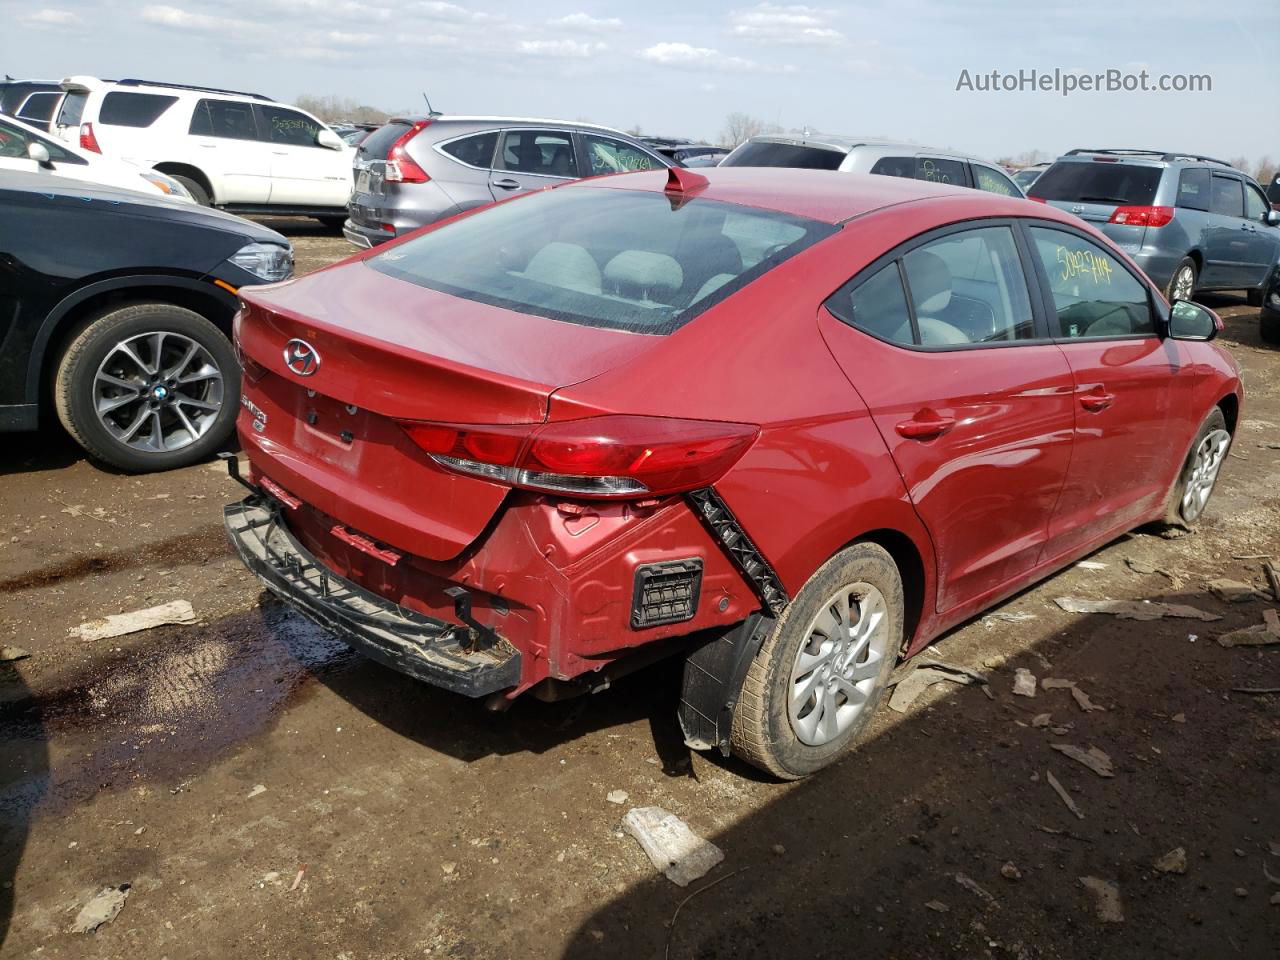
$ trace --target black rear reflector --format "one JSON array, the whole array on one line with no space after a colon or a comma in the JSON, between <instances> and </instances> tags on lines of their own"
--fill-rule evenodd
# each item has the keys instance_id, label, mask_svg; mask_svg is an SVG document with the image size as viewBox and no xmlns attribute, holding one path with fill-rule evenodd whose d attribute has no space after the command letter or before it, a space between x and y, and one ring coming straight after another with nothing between
<instances>
[{"instance_id":1,"label":"black rear reflector","mask_svg":"<svg viewBox=\"0 0 1280 960\"><path fill-rule=\"evenodd\" d=\"M644 565L637 568L635 576L631 625L636 629L691 620L696 614L703 567L701 558L691 558L686 560Z\"/></svg>"}]
</instances>

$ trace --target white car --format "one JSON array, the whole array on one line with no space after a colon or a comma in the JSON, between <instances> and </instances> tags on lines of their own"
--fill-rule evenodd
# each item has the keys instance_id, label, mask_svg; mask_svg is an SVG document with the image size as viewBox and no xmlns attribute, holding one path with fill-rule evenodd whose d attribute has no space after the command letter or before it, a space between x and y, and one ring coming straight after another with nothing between
<instances>
[{"instance_id":1,"label":"white car","mask_svg":"<svg viewBox=\"0 0 1280 960\"><path fill-rule=\"evenodd\" d=\"M198 202L242 214L311 215L335 226L343 223L351 190L354 150L324 123L305 111L277 103L261 95L192 86L134 80L108 81L78 75L61 81L66 94L52 129L59 138L87 149L156 169L181 182Z\"/></svg>"},{"instance_id":2,"label":"white car","mask_svg":"<svg viewBox=\"0 0 1280 960\"><path fill-rule=\"evenodd\" d=\"M118 187L146 193L159 193L190 202L192 198L183 186L171 177L157 171L91 152L56 140L26 123L7 116L0 116L0 170L15 170Z\"/></svg>"}]
</instances>

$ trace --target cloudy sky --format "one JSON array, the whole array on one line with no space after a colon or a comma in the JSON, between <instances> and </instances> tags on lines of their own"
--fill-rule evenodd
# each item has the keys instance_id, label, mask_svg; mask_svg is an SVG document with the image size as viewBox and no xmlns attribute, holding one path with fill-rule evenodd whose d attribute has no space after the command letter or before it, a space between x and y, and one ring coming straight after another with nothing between
<instances>
[{"instance_id":1,"label":"cloudy sky","mask_svg":"<svg viewBox=\"0 0 1280 960\"><path fill-rule=\"evenodd\" d=\"M0 71L21 77L132 76L252 90L286 101L305 93L347 96L392 110L417 109L423 89L444 112L561 117L673 135L717 138L729 112L744 112L787 128L899 137L997 157L1033 149L1057 153L1074 146L1149 146L1236 157L1280 156L1273 98L1280 89L1280 5L1273 0L1234 0L1218 5L1169 0L1134 10L1113 0L1077 0L1054 4L1025 0L902 0L890 3L795 5L783 3L561 0L539 2L391 0L0 0ZM1126 93L980 92L956 89L961 75L1055 69L1072 72L1121 71L1211 75L1212 93Z\"/></svg>"}]
</instances>

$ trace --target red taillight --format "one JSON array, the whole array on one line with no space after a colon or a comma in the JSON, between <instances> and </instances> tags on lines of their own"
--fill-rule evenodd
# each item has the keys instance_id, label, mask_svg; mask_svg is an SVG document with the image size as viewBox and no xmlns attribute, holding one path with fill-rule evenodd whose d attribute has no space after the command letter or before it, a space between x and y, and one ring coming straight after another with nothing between
<instances>
[{"instance_id":1,"label":"red taillight","mask_svg":"<svg viewBox=\"0 0 1280 960\"><path fill-rule=\"evenodd\" d=\"M101 154L102 152L94 133L92 123L86 122L80 125L79 140L79 144L82 149L94 152Z\"/></svg>"},{"instance_id":2,"label":"red taillight","mask_svg":"<svg viewBox=\"0 0 1280 960\"><path fill-rule=\"evenodd\" d=\"M409 130L396 141L388 152L384 178L387 182L414 183L425 183L430 179L426 172L409 156L406 148L408 143L432 121L418 121L411 126Z\"/></svg>"},{"instance_id":3,"label":"red taillight","mask_svg":"<svg viewBox=\"0 0 1280 960\"><path fill-rule=\"evenodd\" d=\"M707 486L719 479L746 451L759 433L758 427L745 424L616 415L570 421L506 426L478 426L405 422L401 424L413 441L448 469L532 489L592 497L654 496L675 493Z\"/></svg>"},{"instance_id":4,"label":"red taillight","mask_svg":"<svg viewBox=\"0 0 1280 960\"><path fill-rule=\"evenodd\" d=\"M1149 227L1161 227L1171 222L1174 216L1174 208L1167 206L1122 206L1115 209L1108 222L1115 224Z\"/></svg>"}]
</instances>

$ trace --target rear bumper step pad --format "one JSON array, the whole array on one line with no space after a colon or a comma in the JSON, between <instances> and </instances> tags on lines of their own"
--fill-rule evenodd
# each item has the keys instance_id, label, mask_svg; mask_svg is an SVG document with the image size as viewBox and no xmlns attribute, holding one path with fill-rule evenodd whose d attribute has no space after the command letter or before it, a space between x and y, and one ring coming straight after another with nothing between
<instances>
[{"instance_id":1,"label":"rear bumper step pad","mask_svg":"<svg viewBox=\"0 0 1280 960\"><path fill-rule=\"evenodd\" d=\"M331 630L360 653L391 668L431 684L466 696L479 697L517 686L521 676L521 654L504 639L484 650L475 650L467 627L446 623L399 606L333 573L316 560L287 530L276 507L263 497L252 496L224 508L224 523L230 539L244 563L276 595L314 621Z\"/></svg>"}]
</instances>

